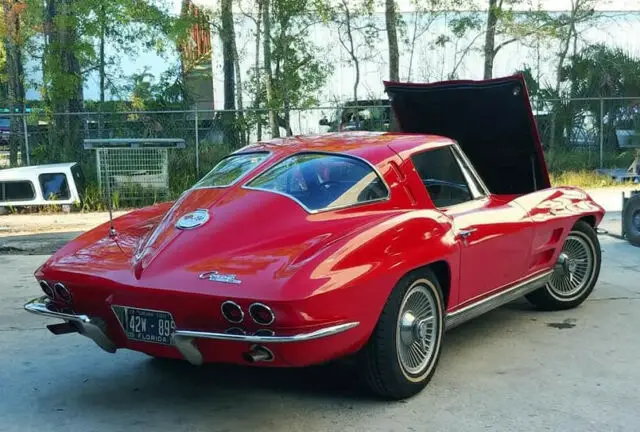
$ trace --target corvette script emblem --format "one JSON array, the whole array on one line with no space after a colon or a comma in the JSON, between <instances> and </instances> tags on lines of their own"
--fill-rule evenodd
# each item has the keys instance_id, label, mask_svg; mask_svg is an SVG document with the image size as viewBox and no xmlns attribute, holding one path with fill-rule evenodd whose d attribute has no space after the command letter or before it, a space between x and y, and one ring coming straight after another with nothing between
<instances>
[{"instance_id":1,"label":"corvette script emblem","mask_svg":"<svg viewBox=\"0 0 640 432\"><path fill-rule=\"evenodd\" d=\"M191 229L199 227L206 223L209 219L209 212L205 209L199 209L192 212L188 213L184 215L177 221L176 226L179 229Z\"/></svg>"},{"instance_id":2,"label":"corvette script emblem","mask_svg":"<svg viewBox=\"0 0 640 432\"><path fill-rule=\"evenodd\" d=\"M236 275L230 274L222 274L215 271L207 272L199 274L199 279L207 279L211 281L215 281L219 282L235 284L241 284L241 280L237 279Z\"/></svg>"}]
</instances>

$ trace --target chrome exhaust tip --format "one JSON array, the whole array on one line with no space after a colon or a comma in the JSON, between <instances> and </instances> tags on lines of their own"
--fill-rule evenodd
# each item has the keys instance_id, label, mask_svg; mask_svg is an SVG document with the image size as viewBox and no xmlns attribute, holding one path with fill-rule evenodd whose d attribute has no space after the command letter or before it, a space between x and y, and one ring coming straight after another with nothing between
<instances>
[{"instance_id":1,"label":"chrome exhaust tip","mask_svg":"<svg viewBox=\"0 0 640 432\"><path fill-rule=\"evenodd\" d=\"M253 345L250 350L250 351L243 353L243 357L246 361L250 363L265 362L271 361L274 359L274 355L268 348L261 346L257 345Z\"/></svg>"}]
</instances>

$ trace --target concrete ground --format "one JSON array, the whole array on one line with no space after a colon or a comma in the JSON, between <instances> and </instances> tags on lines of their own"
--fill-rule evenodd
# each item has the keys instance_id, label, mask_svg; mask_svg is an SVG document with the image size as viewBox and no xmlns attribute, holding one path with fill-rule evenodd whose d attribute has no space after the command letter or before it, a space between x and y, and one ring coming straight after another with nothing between
<instances>
[{"instance_id":1,"label":"concrete ground","mask_svg":"<svg viewBox=\"0 0 640 432\"><path fill-rule=\"evenodd\" d=\"M22 305L40 292L31 275L48 255L0 254L0 393L0 432L56 431L242 431L486 431L640 431L639 363L640 353L640 249L609 236L600 236L604 260L600 280L591 298L576 310L551 313L534 312L525 301L517 301L448 332L441 361L431 384L418 396L402 402L380 402L360 390L349 366L335 365L296 370L271 370L243 367L211 366L195 367L183 362L162 362L134 352L122 351L115 354L104 353L89 340L79 335L53 336L43 327L52 321L22 311Z\"/></svg>"}]
</instances>

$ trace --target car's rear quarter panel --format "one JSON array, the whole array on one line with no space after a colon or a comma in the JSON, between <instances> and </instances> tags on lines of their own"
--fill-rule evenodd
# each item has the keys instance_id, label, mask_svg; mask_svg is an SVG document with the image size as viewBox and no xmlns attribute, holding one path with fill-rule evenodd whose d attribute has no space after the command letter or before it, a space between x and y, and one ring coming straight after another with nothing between
<instances>
[{"instance_id":1,"label":"car's rear quarter panel","mask_svg":"<svg viewBox=\"0 0 640 432\"><path fill-rule=\"evenodd\" d=\"M596 228L601 221L606 211L586 193L578 188L570 187L556 187L542 190L515 198L514 201L527 210L532 221L534 229L529 266L529 273L552 267L555 263L562 249L564 242L570 231L577 221L583 219Z\"/></svg>"}]
</instances>

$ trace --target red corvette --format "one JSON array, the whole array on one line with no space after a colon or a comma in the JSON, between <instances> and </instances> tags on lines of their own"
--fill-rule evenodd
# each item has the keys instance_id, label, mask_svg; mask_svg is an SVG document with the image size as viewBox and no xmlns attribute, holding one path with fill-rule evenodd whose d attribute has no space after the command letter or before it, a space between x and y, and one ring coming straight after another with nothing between
<instances>
[{"instance_id":1,"label":"red corvette","mask_svg":"<svg viewBox=\"0 0 640 432\"><path fill-rule=\"evenodd\" d=\"M551 187L526 88L521 75L486 81L459 81L430 84L384 83L400 132L384 133L357 132L286 138L253 144L227 156L176 201L144 208L115 219L113 232L108 223L89 231L63 247L34 273L45 295L26 304L26 311L64 320L47 327L55 334L80 333L110 353L124 347L157 357L182 358L194 364L221 362L267 366L306 366L352 356L371 390L390 399L406 398L422 390L435 372L446 330L524 295L540 309L555 310L577 307L591 294L600 272L601 252L596 231L605 211L584 192L573 187Z\"/></svg>"}]
</instances>

